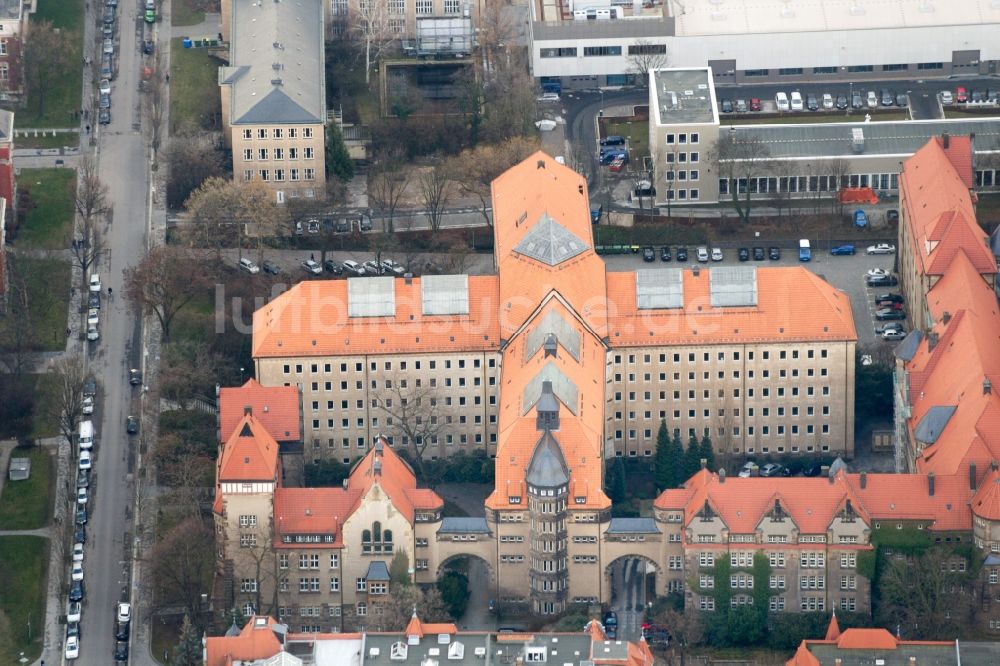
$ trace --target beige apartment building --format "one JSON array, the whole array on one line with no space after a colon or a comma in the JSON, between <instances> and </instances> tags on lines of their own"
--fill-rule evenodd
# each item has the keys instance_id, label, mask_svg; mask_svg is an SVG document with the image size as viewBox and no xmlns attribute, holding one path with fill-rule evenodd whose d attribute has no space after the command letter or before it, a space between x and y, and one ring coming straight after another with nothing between
<instances>
[{"instance_id":1,"label":"beige apartment building","mask_svg":"<svg viewBox=\"0 0 1000 666\"><path fill-rule=\"evenodd\" d=\"M233 177L244 181L259 180L272 189L279 204L292 197L322 197L325 190L325 128L327 119L325 93L325 49L322 0L305 0L301 2L253 2L249 0L233 0L223 4L223 25L228 27L223 37L229 41L229 65L219 68L223 134L227 147L233 151Z\"/></svg>"}]
</instances>

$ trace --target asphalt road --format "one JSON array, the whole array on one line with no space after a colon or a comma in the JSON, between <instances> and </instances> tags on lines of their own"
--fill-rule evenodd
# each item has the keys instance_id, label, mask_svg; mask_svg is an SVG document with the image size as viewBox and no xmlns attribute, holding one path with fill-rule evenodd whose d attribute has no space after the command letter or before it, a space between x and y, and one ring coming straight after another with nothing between
<instances>
[{"instance_id":1,"label":"asphalt road","mask_svg":"<svg viewBox=\"0 0 1000 666\"><path fill-rule=\"evenodd\" d=\"M612 564L612 598L611 609L616 613L618 621L616 640L639 640L646 602L645 587L644 589L646 561L636 558L621 558Z\"/></svg>"},{"instance_id":2,"label":"asphalt road","mask_svg":"<svg viewBox=\"0 0 1000 666\"><path fill-rule=\"evenodd\" d=\"M134 363L139 363L137 318L123 296L123 270L145 252L147 232L148 173L147 142L139 132L141 55L139 49L142 21L139 4L134 1L119 6L118 67L112 90L112 124L97 128L99 171L114 207L114 218L105 239L106 250L97 267L105 289L112 287L113 296L102 301L99 342L88 344L88 371L98 379L99 425L85 557L86 593L83 613L80 658L74 663L84 666L104 666L113 663L115 603L130 598L129 553L132 546L131 519L134 492L131 465L133 451L124 427L126 416L137 411L140 389L129 386L126 370Z\"/></svg>"}]
</instances>

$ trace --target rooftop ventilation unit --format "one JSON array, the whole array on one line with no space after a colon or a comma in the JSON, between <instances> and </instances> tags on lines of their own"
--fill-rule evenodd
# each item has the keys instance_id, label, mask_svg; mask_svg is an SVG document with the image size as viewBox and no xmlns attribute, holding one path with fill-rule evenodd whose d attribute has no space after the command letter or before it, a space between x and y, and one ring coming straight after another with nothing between
<instances>
[{"instance_id":1,"label":"rooftop ventilation unit","mask_svg":"<svg viewBox=\"0 0 1000 666\"><path fill-rule=\"evenodd\" d=\"M865 140L862 128L852 128L852 152L859 154L865 151Z\"/></svg>"}]
</instances>

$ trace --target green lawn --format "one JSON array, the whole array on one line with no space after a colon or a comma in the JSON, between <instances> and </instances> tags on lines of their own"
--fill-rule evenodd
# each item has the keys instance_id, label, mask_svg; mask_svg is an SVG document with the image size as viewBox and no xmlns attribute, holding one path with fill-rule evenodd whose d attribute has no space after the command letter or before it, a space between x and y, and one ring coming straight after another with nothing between
<instances>
[{"instance_id":1,"label":"green lawn","mask_svg":"<svg viewBox=\"0 0 1000 666\"><path fill-rule=\"evenodd\" d=\"M0 536L0 591L0 610L7 620L0 623L0 662L7 664L17 664L22 651L30 664L41 655L45 621L46 575L49 560L47 539L33 536ZM28 631L29 623L31 628L30 637Z\"/></svg>"},{"instance_id":2,"label":"green lawn","mask_svg":"<svg viewBox=\"0 0 1000 666\"><path fill-rule=\"evenodd\" d=\"M65 349L71 267L67 261L56 259L40 259L18 256L9 258L12 273L24 274L32 316L35 351L60 351ZM22 315L18 281L13 281L11 286L10 311L12 316L0 319L0 341L14 339L9 332L15 318Z\"/></svg>"},{"instance_id":3,"label":"green lawn","mask_svg":"<svg viewBox=\"0 0 1000 666\"><path fill-rule=\"evenodd\" d=\"M31 471L29 479L21 481L6 480L0 499L0 530L24 530L42 528L48 523L52 512L52 462L50 452L43 447L36 446L29 449L15 449L10 457L28 457L31 461Z\"/></svg>"},{"instance_id":4,"label":"green lawn","mask_svg":"<svg viewBox=\"0 0 1000 666\"><path fill-rule=\"evenodd\" d=\"M29 89L26 107L18 113L17 124L19 129L30 127L76 127L79 121L72 120L71 111L81 109L83 47L82 42L82 33L84 0L48 0L36 4L36 13L31 16L31 22L51 21L55 27L67 31L71 46L71 53L68 60L70 64L57 80L47 88L45 98L45 113L39 118L37 97Z\"/></svg>"},{"instance_id":5,"label":"green lawn","mask_svg":"<svg viewBox=\"0 0 1000 666\"><path fill-rule=\"evenodd\" d=\"M53 250L68 248L75 209L76 172L72 169L62 168L44 168L42 169L22 169L18 179L18 184L22 199L21 205L28 205L24 223L18 231L18 241L19 245L36 249Z\"/></svg>"},{"instance_id":6,"label":"green lawn","mask_svg":"<svg viewBox=\"0 0 1000 666\"><path fill-rule=\"evenodd\" d=\"M603 124L605 130L601 136L621 135L627 138L630 155L633 164L641 164L641 158L649 155L649 147L648 120L636 120L634 121L609 121Z\"/></svg>"},{"instance_id":7,"label":"green lawn","mask_svg":"<svg viewBox=\"0 0 1000 666\"><path fill-rule=\"evenodd\" d=\"M59 417L46 407L58 399L58 388L57 377L52 374L28 375L33 383L35 399L35 408L33 418L33 428L31 436L36 439L54 437L60 435Z\"/></svg>"},{"instance_id":8,"label":"green lawn","mask_svg":"<svg viewBox=\"0 0 1000 666\"><path fill-rule=\"evenodd\" d=\"M950 107L944 107L944 114L946 119L953 119L982 120L997 117L1000 113L995 107L988 111L969 111L961 110Z\"/></svg>"},{"instance_id":9,"label":"green lawn","mask_svg":"<svg viewBox=\"0 0 1000 666\"><path fill-rule=\"evenodd\" d=\"M29 148L44 149L68 147L75 147L79 145L80 141L80 136L78 132L59 132L61 133L36 136L16 136L14 145L18 148Z\"/></svg>"},{"instance_id":10,"label":"green lawn","mask_svg":"<svg viewBox=\"0 0 1000 666\"><path fill-rule=\"evenodd\" d=\"M220 94L218 84L218 68L221 62L209 56L206 49L184 49L180 38L173 40L171 49L170 96L170 111L171 133L176 133L187 126L195 130L213 127L220 108Z\"/></svg>"},{"instance_id":11,"label":"green lawn","mask_svg":"<svg viewBox=\"0 0 1000 666\"><path fill-rule=\"evenodd\" d=\"M196 25L204 21L205 17L205 12L203 7L204 3L197 0L174 0L171 4L171 24L174 26L189 26Z\"/></svg>"}]
</instances>

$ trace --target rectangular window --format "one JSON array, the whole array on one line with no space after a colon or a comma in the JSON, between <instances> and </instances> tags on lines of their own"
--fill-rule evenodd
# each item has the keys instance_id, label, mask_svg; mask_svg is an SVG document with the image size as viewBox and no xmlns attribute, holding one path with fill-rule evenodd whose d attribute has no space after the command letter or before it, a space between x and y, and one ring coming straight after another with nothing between
<instances>
[{"instance_id":1,"label":"rectangular window","mask_svg":"<svg viewBox=\"0 0 1000 666\"><path fill-rule=\"evenodd\" d=\"M540 49L540 58L553 58L576 57L577 53L577 49L574 47L566 47L562 48L544 48Z\"/></svg>"},{"instance_id":2,"label":"rectangular window","mask_svg":"<svg viewBox=\"0 0 1000 666\"><path fill-rule=\"evenodd\" d=\"M429 15L433 13L433 0L416 0L416 15Z\"/></svg>"},{"instance_id":3,"label":"rectangular window","mask_svg":"<svg viewBox=\"0 0 1000 666\"><path fill-rule=\"evenodd\" d=\"M835 65L831 67L813 67L813 74L829 75L837 73L838 69Z\"/></svg>"},{"instance_id":4,"label":"rectangular window","mask_svg":"<svg viewBox=\"0 0 1000 666\"><path fill-rule=\"evenodd\" d=\"M881 66L882 71L906 71L909 65L905 64L887 64Z\"/></svg>"},{"instance_id":5,"label":"rectangular window","mask_svg":"<svg viewBox=\"0 0 1000 666\"><path fill-rule=\"evenodd\" d=\"M634 44L628 46L628 55L666 55L666 44Z\"/></svg>"},{"instance_id":6,"label":"rectangular window","mask_svg":"<svg viewBox=\"0 0 1000 666\"><path fill-rule=\"evenodd\" d=\"M460 13L461 9L461 5L460 0L444 0L444 10L445 14L456 14Z\"/></svg>"},{"instance_id":7,"label":"rectangular window","mask_svg":"<svg viewBox=\"0 0 1000 666\"><path fill-rule=\"evenodd\" d=\"M258 150L258 159L262 161L264 161L268 160L268 149L264 148L262 148Z\"/></svg>"},{"instance_id":8,"label":"rectangular window","mask_svg":"<svg viewBox=\"0 0 1000 666\"><path fill-rule=\"evenodd\" d=\"M769 75L769 69L753 69L751 70L744 70L744 77L765 77Z\"/></svg>"},{"instance_id":9,"label":"rectangular window","mask_svg":"<svg viewBox=\"0 0 1000 666\"><path fill-rule=\"evenodd\" d=\"M874 71L874 65L857 65L848 67L848 72L853 73L859 73L870 72Z\"/></svg>"},{"instance_id":10,"label":"rectangular window","mask_svg":"<svg viewBox=\"0 0 1000 666\"><path fill-rule=\"evenodd\" d=\"M928 62L926 63L918 63L917 68L919 70L939 70L943 69L943 62Z\"/></svg>"},{"instance_id":11,"label":"rectangular window","mask_svg":"<svg viewBox=\"0 0 1000 666\"><path fill-rule=\"evenodd\" d=\"M803 75L803 68L799 67L800 68L779 68L779 75L784 76L799 75Z\"/></svg>"},{"instance_id":12,"label":"rectangular window","mask_svg":"<svg viewBox=\"0 0 1000 666\"><path fill-rule=\"evenodd\" d=\"M584 47L584 56L587 57L616 56L620 56L622 52L621 46L595 46L591 47Z\"/></svg>"}]
</instances>

